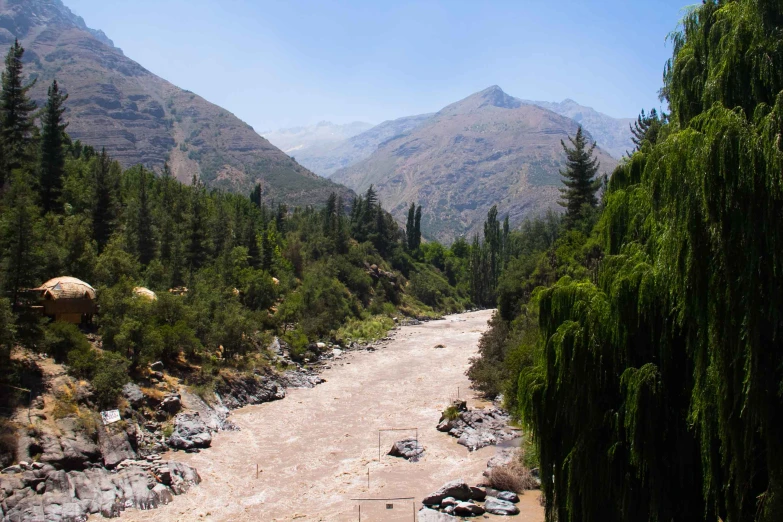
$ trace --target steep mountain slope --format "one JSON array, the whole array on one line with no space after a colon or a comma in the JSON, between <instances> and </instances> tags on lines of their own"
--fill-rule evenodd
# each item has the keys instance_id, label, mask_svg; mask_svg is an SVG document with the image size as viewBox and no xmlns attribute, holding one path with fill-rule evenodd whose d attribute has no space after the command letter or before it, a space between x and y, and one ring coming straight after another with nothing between
<instances>
[{"instance_id":1,"label":"steep mountain slope","mask_svg":"<svg viewBox=\"0 0 783 522\"><path fill-rule=\"evenodd\" d=\"M341 125L323 121L315 125L281 129L274 131L260 132L261 135L287 154L295 158L302 165L316 173L322 175L321 168L322 158L329 156L331 151L342 144L347 140L372 128L372 124L361 122L354 122Z\"/></svg>"},{"instance_id":2,"label":"steep mountain slope","mask_svg":"<svg viewBox=\"0 0 783 522\"><path fill-rule=\"evenodd\" d=\"M4 53L17 37L25 48L26 74L39 79L33 94L40 103L45 99L47 87L55 76L69 96L67 117L71 136L97 148L103 147L125 166L141 163L159 171L168 160L175 176L183 182L189 182L194 173L210 186L248 193L256 183L261 183L266 198L296 204L319 203L333 190L346 191L308 171L256 133L251 127L227 111L154 75L123 54L102 32L91 30L59 0L0 0L0 52Z\"/></svg>"},{"instance_id":3,"label":"steep mountain slope","mask_svg":"<svg viewBox=\"0 0 783 522\"><path fill-rule=\"evenodd\" d=\"M493 86L445 108L411 131L383 142L369 158L335 173L333 179L359 192L365 191L371 184L375 186L385 207L401 221L411 201L423 205L423 230L426 235L445 241L480 231L486 212L497 203L502 214L508 213L513 225L528 217L557 206L564 156L560 143L576 133L578 125L575 121L534 105L526 104ZM610 173L618 163L602 149L596 149L603 173Z\"/></svg>"},{"instance_id":4,"label":"steep mountain slope","mask_svg":"<svg viewBox=\"0 0 783 522\"><path fill-rule=\"evenodd\" d=\"M296 137L299 133L294 130L282 130L264 134L267 138L288 153L296 157L297 161L317 174L328 178L337 170L354 164L370 156L378 147L383 142L407 132L421 124L432 116L432 114L424 114L387 121L349 137L317 147L309 147L295 150L293 144L305 142L301 138L297 141ZM353 126L357 124L348 124Z\"/></svg>"},{"instance_id":5,"label":"steep mountain slope","mask_svg":"<svg viewBox=\"0 0 783 522\"><path fill-rule=\"evenodd\" d=\"M635 120L631 118L613 118L597 111L590 107L583 106L569 98L561 102L523 101L523 103L536 105L561 115L572 119L583 126L590 133L600 146L614 157L619 159L632 150L634 146L631 140L632 135L629 127Z\"/></svg>"}]
</instances>

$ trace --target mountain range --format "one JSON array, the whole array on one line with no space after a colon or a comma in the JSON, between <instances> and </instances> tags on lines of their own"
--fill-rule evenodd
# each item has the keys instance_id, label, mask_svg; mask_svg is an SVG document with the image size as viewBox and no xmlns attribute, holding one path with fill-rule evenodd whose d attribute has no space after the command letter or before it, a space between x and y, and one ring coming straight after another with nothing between
<instances>
[{"instance_id":1,"label":"mountain range","mask_svg":"<svg viewBox=\"0 0 783 522\"><path fill-rule=\"evenodd\" d=\"M355 123L344 125L322 122L315 126L294 128L262 133L268 139L287 153L294 155L299 163L321 176L330 177L338 170L352 165L370 156L384 141L410 131L435 115L430 113L399 118L362 130L362 124ZM618 160L633 148L630 126L635 120L631 118L614 118L569 99L559 102L520 100L520 104L535 105L571 119L582 125L605 151Z\"/></svg>"},{"instance_id":2,"label":"mountain range","mask_svg":"<svg viewBox=\"0 0 783 522\"><path fill-rule=\"evenodd\" d=\"M382 204L402 221L412 201L423 206L422 230L430 237L447 243L460 236L469 236L480 231L490 206L497 204L502 214L508 214L512 225L517 225L526 217L538 215L549 209L556 209L565 157L560 143L578 131L579 122L537 105L526 103L507 94L496 85L446 107L408 131L380 143L375 151L363 160L334 173L331 179L361 193L371 185L375 186ZM601 147L595 149L603 174L609 174L619 163Z\"/></svg>"},{"instance_id":3,"label":"mountain range","mask_svg":"<svg viewBox=\"0 0 783 522\"><path fill-rule=\"evenodd\" d=\"M69 97L66 117L70 124L68 131L71 136L99 149L104 148L125 167L142 164L159 172L167 161L173 174L183 182L189 182L194 174L209 186L248 194L259 183L267 200L284 200L290 204L320 204L335 190L349 198L350 191L314 174L278 149L233 114L189 91L180 88L153 74L123 54L104 33L89 28L59 0L0 0L0 50L4 55L16 37L25 48L25 73L38 81L31 95L41 104L45 99L47 87L55 77Z\"/></svg>"}]
</instances>

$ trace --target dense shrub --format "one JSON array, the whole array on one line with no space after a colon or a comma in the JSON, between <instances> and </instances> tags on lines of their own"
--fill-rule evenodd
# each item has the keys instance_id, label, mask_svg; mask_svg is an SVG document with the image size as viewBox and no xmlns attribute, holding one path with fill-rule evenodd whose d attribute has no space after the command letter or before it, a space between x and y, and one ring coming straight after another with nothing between
<instances>
[{"instance_id":1,"label":"dense shrub","mask_svg":"<svg viewBox=\"0 0 783 522\"><path fill-rule=\"evenodd\" d=\"M91 347L85 336L76 325L70 323L60 322L53 322L46 326L43 348L45 352L52 356L56 361L61 363L65 361L69 352L73 350L87 350Z\"/></svg>"}]
</instances>

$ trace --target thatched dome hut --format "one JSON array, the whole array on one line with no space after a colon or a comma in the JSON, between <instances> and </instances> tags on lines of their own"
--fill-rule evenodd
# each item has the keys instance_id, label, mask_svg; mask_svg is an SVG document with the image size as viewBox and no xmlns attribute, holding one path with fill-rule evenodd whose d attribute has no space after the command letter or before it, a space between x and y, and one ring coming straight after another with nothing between
<instances>
[{"instance_id":1,"label":"thatched dome hut","mask_svg":"<svg viewBox=\"0 0 783 522\"><path fill-rule=\"evenodd\" d=\"M144 298L150 301L157 301L157 295L151 290L145 287L136 287L132 290L136 296Z\"/></svg>"},{"instance_id":2,"label":"thatched dome hut","mask_svg":"<svg viewBox=\"0 0 783 522\"><path fill-rule=\"evenodd\" d=\"M77 324L91 321L92 317L96 312L96 291L91 285L73 277L64 276L51 279L32 291L38 292L41 300L44 314L57 320Z\"/></svg>"}]
</instances>

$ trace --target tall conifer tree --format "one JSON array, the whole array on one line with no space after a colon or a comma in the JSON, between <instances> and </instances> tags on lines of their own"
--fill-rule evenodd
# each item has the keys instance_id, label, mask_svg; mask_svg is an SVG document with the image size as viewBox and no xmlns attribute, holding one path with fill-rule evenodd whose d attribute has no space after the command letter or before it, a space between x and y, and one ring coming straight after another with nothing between
<instances>
[{"instance_id":1,"label":"tall conifer tree","mask_svg":"<svg viewBox=\"0 0 783 522\"><path fill-rule=\"evenodd\" d=\"M17 40L7 53L5 60L5 69L2 74L2 89L0 93L0 144L2 148L0 156L0 187L2 187L11 171L22 166L30 161L30 149L34 123L33 119L36 108L36 103L29 98L28 93L35 84L35 80L25 85L23 79L23 65L22 61L24 50Z\"/></svg>"},{"instance_id":2,"label":"tall conifer tree","mask_svg":"<svg viewBox=\"0 0 783 522\"><path fill-rule=\"evenodd\" d=\"M137 236L137 250L140 261L142 265L146 266L154 259L156 251L156 244L153 227L153 223L148 192L148 173L142 166L139 177L139 188L137 218L136 230Z\"/></svg>"},{"instance_id":3,"label":"tall conifer tree","mask_svg":"<svg viewBox=\"0 0 783 522\"><path fill-rule=\"evenodd\" d=\"M48 99L42 115L41 154L39 177L39 191L41 203L44 212L55 210L62 191L62 184L65 171L65 154L64 145L66 136L65 131L68 125L62 118L65 111L64 103L68 99L68 95L61 92L55 79L48 90Z\"/></svg>"},{"instance_id":4,"label":"tall conifer tree","mask_svg":"<svg viewBox=\"0 0 783 522\"><path fill-rule=\"evenodd\" d=\"M562 140L561 145L566 154L566 170L560 172L566 189L560 189L562 196L559 204L566 208L566 221L568 226L573 226L586 217L588 210L594 208L598 205L596 194L601 184L601 179L594 179L600 166L597 158L593 158L593 153L596 147L596 142L589 146L581 125L574 138L568 137L573 148L568 147Z\"/></svg>"},{"instance_id":5,"label":"tall conifer tree","mask_svg":"<svg viewBox=\"0 0 783 522\"><path fill-rule=\"evenodd\" d=\"M94 161L92 165L94 190L93 213L92 211L94 237L101 252L105 246L112 233L116 217L116 182L113 178L112 160L103 148L101 153Z\"/></svg>"}]
</instances>

